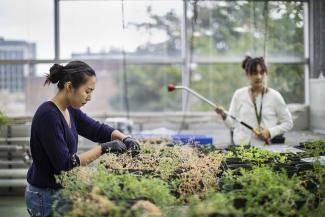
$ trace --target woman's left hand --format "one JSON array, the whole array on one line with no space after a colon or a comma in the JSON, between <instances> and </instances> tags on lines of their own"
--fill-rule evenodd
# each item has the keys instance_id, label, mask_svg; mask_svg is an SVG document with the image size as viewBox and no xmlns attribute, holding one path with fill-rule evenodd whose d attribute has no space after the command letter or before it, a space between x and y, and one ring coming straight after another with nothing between
<instances>
[{"instance_id":1,"label":"woman's left hand","mask_svg":"<svg viewBox=\"0 0 325 217\"><path fill-rule=\"evenodd\" d=\"M263 140L266 140L270 138L270 133L268 129L262 128L257 128L259 129L254 129L254 131L257 137L258 137Z\"/></svg>"},{"instance_id":2,"label":"woman's left hand","mask_svg":"<svg viewBox=\"0 0 325 217\"><path fill-rule=\"evenodd\" d=\"M266 129L262 128L261 131L260 131L263 138L264 139L269 139L270 137L270 133L268 129Z\"/></svg>"},{"instance_id":3,"label":"woman's left hand","mask_svg":"<svg viewBox=\"0 0 325 217\"><path fill-rule=\"evenodd\" d=\"M126 146L128 150L131 150L133 156L134 155L138 155L140 152L140 146L138 142L138 141L133 138L129 136L125 136L127 137L124 137L122 141Z\"/></svg>"}]
</instances>

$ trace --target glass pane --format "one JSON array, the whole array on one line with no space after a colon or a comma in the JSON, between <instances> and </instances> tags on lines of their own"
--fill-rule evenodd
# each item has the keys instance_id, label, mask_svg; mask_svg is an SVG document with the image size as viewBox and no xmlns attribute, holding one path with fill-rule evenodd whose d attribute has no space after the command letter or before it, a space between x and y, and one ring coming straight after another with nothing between
<instances>
[{"instance_id":1,"label":"glass pane","mask_svg":"<svg viewBox=\"0 0 325 217\"><path fill-rule=\"evenodd\" d=\"M0 0L0 59L29 59L42 58L46 59L54 57L54 29L53 0L30 0L26 1L16 0Z\"/></svg>"},{"instance_id":2,"label":"glass pane","mask_svg":"<svg viewBox=\"0 0 325 217\"><path fill-rule=\"evenodd\" d=\"M181 110L181 91L177 91L169 93L167 91L168 84L181 84L181 70L180 66L174 65L128 65L127 70L127 80L128 102L130 111L138 112L141 111L170 111ZM120 84L115 96L110 97L109 102L116 111L126 111L125 100L125 94L123 75L122 70L120 74L116 74L114 78L115 83Z\"/></svg>"},{"instance_id":3,"label":"glass pane","mask_svg":"<svg viewBox=\"0 0 325 217\"><path fill-rule=\"evenodd\" d=\"M191 82L191 88L217 104L223 106L228 109L232 96L236 89L249 85L248 81L245 74L241 68L240 64L212 64L210 65L199 65L193 71ZM280 92L287 103L304 103L304 68L303 64L269 64L268 69L268 86ZM192 111L211 111L213 108L208 104L193 96L190 96L189 101Z\"/></svg>"},{"instance_id":4,"label":"glass pane","mask_svg":"<svg viewBox=\"0 0 325 217\"><path fill-rule=\"evenodd\" d=\"M202 57L207 57L211 56L218 57L233 57L240 56L240 58L246 54L263 56L265 51L267 57L274 58L295 57L303 58L304 52L303 16L304 12L303 2L270 1L199 1L196 8L194 4L189 5L189 12L191 21L195 21L193 33L194 55ZM196 11L197 15L196 21L195 18Z\"/></svg>"},{"instance_id":5,"label":"glass pane","mask_svg":"<svg viewBox=\"0 0 325 217\"><path fill-rule=\"evenodd\" d=\"M281 93L286 103L304 103L304 90L305 92L304 85L304 64L269 64L269 76L268 83L270 87L272 87Z\"/></svg>"},{"instance_id":6,"label":"glass pane","mask_svg":"<svg viewBox=\"0 0 325 217\"><path fill-rule=\"evenodd\" d=\"M53 97L58 90L56 85L44 86L45 76L52 64L39 64L33 65L23 64L9 64L5 65L0 65L0 74L1 78L0 85L0 107L2 111L9 115L24 115L33 114L41 103ZM166 92L168 83L181 84L181 73L180 66L176 65L127 65L127 75L128 101L130 111L173 111L181 109L181 91L171 93ZM96 87L90 102L85 105L82 110L91 114L95 114L111 112L121 112L126 111L125 103L123 71L121 63L110 63L103 61L94 61L88 60L87 63L96 70L97 78Z\"/></svg>"},{"instance_id":7,"label":"glass pane","mask_svg":"<svg viewBox=\"0 0 325 217\"><path fill-rule=\"evenodd\" d=\"M52 64L36 64L38 65L30 64L32 65L24 64L6 64L4 65L0 65L0 107L2 111L6 114L11 115L20 115L33 114L36 110L39 105L45 101L49 99L55 94L56 90L55 86L51 85L50 87L44 87L43 84L45 80L44 74L48 72L49 69Z\"/></svg>"},{"instance_id":8,"label":"glass pane","mask_svg":"<svg viewBox=\"0 0 325 217\"><path fill-rule=\"evenodd\" d=\"M193 70L191 82L191 87L196 91L218 105L222 105L226 108L228 108L232 96L235 90L239 88L248 84L245 78L245 75L241 68L240 64L212 64L210 65L198 65L196 69ZM213 109L210 105L193 96L190 96L189 101L192 111L212 111Z\"/></svg>"},{"instance_id":9,"label":"glass pane","mask_svg":"<svg viewBox=\"0 0 325 217\"><path fill-rule=\"evenodd\" d=\"M124 16L122 16L122 1L64 1L60 2L60 17L61 23L60 30L61 46L60 50L61 54L61 58L69 58L76 53L88 53L97 54L97 57L108 57L113 58L120 57L124 48L127 56L149 55L157 55L161 56L180 55L180 20L182 8L182 1L155 1L147 0L145 1L124 1ZM124 20L124 29L122 24Z\"/></svg>"}]
</instances>

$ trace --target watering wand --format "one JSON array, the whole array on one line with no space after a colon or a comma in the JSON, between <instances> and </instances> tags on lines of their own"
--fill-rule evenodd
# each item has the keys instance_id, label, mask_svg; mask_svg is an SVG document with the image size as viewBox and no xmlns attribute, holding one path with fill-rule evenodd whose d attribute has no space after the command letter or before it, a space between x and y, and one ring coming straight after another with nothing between
<instances>
[{"instance_id":1,"label":"watering wand","mask_svg":"<svg viewBox=\"0 0 325 217\"><path fill-rule=\"evenodd\" d=\"M171 92L177 89L182 89L187 91L204 101L210 105L215 108L217 108L217 105L212 102L206 98L189 88L184 86L176 86L172 84L169 84L168 87L168 92ZM248 124L244 122L238 118L232 115L227 111L224 111L225 114L241 124L252 131L256 134L256 133L253 127ZM265 139L264 141L266 144L270 144L270 143L269 139Z\"/></svg>"}]
</instances>

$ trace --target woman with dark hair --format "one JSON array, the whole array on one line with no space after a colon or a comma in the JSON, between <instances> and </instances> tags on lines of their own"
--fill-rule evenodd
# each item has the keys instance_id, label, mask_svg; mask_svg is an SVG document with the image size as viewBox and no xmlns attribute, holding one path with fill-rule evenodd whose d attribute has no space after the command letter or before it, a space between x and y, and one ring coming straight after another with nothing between
<instances>
[{"instance_id":1,"label":"woman with dark hair","mask_svg":"<svg viewBox=\"0 0 325 217\"><path fill-rule=\"evenodd\" d=\"M236 145L241 144L261 145L264 141L268 141L273 138L286 132L292 128L293 124L292 118L284 100L280 93L266 85L267 73L267 68L263 58L261 57L252 58L248 56L242 61L242 66L251 85L236 90L232 98L229 109L229 113L240 119L254 128L254 133L243 125L238 124L232 119L226 115L222 106L216 107L216 112L220 114L225 123L229 128L234 129L233 140Z\"/></svg>"},{"instance_id":2,"label":"woman with dark hair","mask_svg":"<svg viewBox=\"0 0 325 217\"><path fill-rule=\"evenodd\" d=\"M55 180L54 176L78 166L82 165L86 165L103 154L108 152L117 153L121 153L129 151L134 155L139 153L139 145L137 141L131 137L125 135L111 127L93 120L79 109L91 100L91 95L95 88L96 80L96 75L94 70L90 66L83 62L79 61L73 61L64 66L55 64L50 68L50 72L46 77L44 85L57 83L58 91L56 95L50 100L45 102L39 106L33 118L31 127L30 146L33 162L28 171L27 178L27 185L25 193L25 197L28 211L31 216L52 216L52 205L58 192L61 187ZM77 154L78 136L79 135L101 144L83 153Z\"/></svg>"}]
</instances>

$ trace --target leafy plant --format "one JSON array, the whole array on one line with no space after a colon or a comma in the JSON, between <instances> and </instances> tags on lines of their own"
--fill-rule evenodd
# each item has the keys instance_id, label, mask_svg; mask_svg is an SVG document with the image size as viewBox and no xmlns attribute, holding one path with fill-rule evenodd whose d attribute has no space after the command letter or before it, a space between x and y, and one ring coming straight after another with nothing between
<instances>
[{"instance_id":1,"label":"leafy plant","mask_svg":"<svg viewBox=\"0 0 325 217\"><path fill-rule=\"evenodd\" d=\"M102 157L100 161L107 169L112 171L121 170L129 171L132 170L150 170L152 174L146 174L150 176L159 177L163 180L168 182L172 191L179 197L185 198L187 195L199 194L206 191L210 187L216 186L216 177L219 172L220 164L223 158L223 155L216 152L211 152L207 155L200 153L198 150L191 147L179 145L170 145L169 141L162 141L157 143L157 140L146 139L145 143L141 143L141 153L136 159L127 154L123 154L118 156L111 154Z\"/></svg>"},{"instance_id":2,"label":"leafy plant","mask_svg":"<svg viewBox=\"0 0 325 217\"><path fill-rule=\"evenodd\" d=\"M0 126L3 125L7 124L9 120L7 116L1 111L0 112Z\"/></svg>"},{"instance_id":3,"label":"leafy plant","mask_svg":"<svg viewBox=\"0 0 325 217\"><path fill-rule=\"evenodd\" d=\"M157 206L170 205L175 203L175 198L171 195L167 184L163 181L159 179L147 178L127 173L121 174L110 173L103 166L93 167L94 168L84 167L78 168L60 175L57 177L57 181L64 187L62 191L64 196L73 203L72 209L63 215L66 216L104 216L108 215L113 216L132 216L136 213L141 213L144 208L154 209L156 208L157 213L159 209Z\"/></svg>"},{"instance_id":4,"label":"leafy plant","mask_svg":"<svg viewBox=\"0 0 325 217\"><path fill-rule=\"evenodd\" d=\"M303 142L299 147L303 149L307 154L309 156L317 156L324 155L325 153L325 140L317 140L315 141L311 141Z\"/></svg>"},{"instance_id":5,"label":"leafy plant","mask_svg":"<svg viewBox=\"0 0 325 217\"><path fill-rule=\"evenodd\" d=\"M255 167L253 170L249 171L242 170L242 176L235 176L228 172L224 180L225 184L232 185L239 183L243 187L238 191L233 191L227 194L231 197L236 198L244 198L246 201L245 206L241 209L246 213L254 213L259 216L305 216L310 208L314 207L315 196L304 188L299 177L295 176L290 178L284 173L274 173L270 167Z\"/></svg>"},{"instance_id":6,"label":"leafy plant","mask_svg":"<svg viewBox=\"0 0 325 217\"><path fill-rule=\"evenodd\" d=\"M207 199L203 201L197 200L192 200L190 206L189 215L187 216L195 217L200 216L200 217L221 216L242 216L242 211L239 210L234 207L232 202L232 198L227 195L228 194L214 192L210 197L209 195Z\"/></svg>"},{"instance_id":7,"label":"leafy plant","mask_svg":"<svg viewBox=\"0 0 325 217\"><path fill-rule=\"evenodd\" d=\"M236 157L241 159L250 161L255 164L261 166L262 164L274 162L272 163L284 163L287 159L285 155L282 155L278 153L274 153L264 149L257 148L253 146L246 146L240 145L242 146L237 146L231 149L226 155L226 157Z\"/></svg>"}]
</instances>

